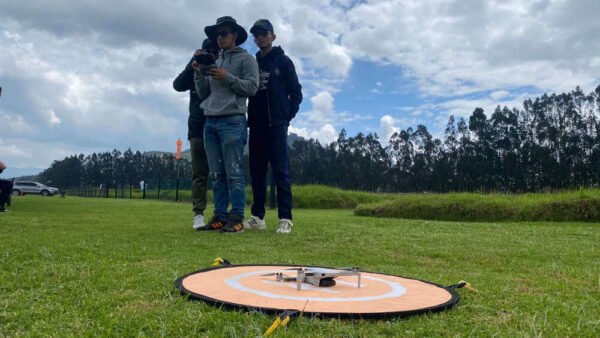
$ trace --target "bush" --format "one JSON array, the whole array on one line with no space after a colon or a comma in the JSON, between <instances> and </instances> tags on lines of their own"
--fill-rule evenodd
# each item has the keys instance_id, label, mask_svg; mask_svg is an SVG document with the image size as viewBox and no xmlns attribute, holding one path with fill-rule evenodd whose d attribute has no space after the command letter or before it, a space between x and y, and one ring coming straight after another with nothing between
<instances>
[{"instance_id":1,"label":"bush","mask_svg":"<svg viewBox=\"0 0 600 338\"><path fill-rule=\"evenodd\" d=\"M319 185L307 185L303 186L293 186L293 206L296 208L319 209L355 209L359 204L368 203L384 201L385 195L373 193L343 190L336 188Z\"/></svg>"},{"instance_id":2,"label":"bush","mask_svg":"<svg viewBox=\"0 0 600 338\"><path fill-rule=\"evenodd\" d=\"M581 190L561 193L528 194L516 195L490 194L464 194L460 193L438 194L407 194L397 195L389 201L359 205L355 210L356 215L363 216L456 221L481 221L485 222L506 221L600 221L600 190Z\"/></svg>"}]
</instances>

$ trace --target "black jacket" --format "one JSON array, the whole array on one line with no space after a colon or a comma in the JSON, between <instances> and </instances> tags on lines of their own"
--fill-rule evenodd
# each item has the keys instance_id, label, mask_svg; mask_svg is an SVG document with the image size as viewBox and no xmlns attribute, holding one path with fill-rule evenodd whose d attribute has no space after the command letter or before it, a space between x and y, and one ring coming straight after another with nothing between
<instances>
[{"instance_id":1,"label":"black jacket","mask_svg":"<svg viewBox=\"0 0 600 338\"><path fill-rule=\"evenodd\" d=\"M188 126L188 139L195 138L203 138L203 134L205 119L204 112L200 107L201 99L197 96L194 80L193 81L194 73L193 69L191 65L193 58L192 58L185 68L175 79L173 83L173 87L176 91L181 92L190 91Z\"/></svg>"},{"instance_id":2,"label":"black jacket","mask_svg":"<svg viewBox=\"0 0 600 338\"><path fill-rule=\"evenodd\" d=\"M249 97L248 114L248 127L288 125L291 120L296 116L303 98L301 89L293 62L284 53L283 49L278 46L274 48L263 58L260 52L257 52L256 56L259 66L259 73L265 71L270 73L266 93L266 98L264 93L259 92L253 97Z\"/></svg>"}]
</instances>

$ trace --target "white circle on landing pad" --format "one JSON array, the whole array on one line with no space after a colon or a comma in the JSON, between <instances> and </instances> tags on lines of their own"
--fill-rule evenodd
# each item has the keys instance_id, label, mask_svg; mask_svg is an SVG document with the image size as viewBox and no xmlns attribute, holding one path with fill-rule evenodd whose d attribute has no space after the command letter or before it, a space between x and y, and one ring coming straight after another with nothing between
<instances>
[{"instance_id":1,"label":"white circle on landing pad","mask_svg":"<svg viewBox=\"0 0 600 338\"><path fill-rule=\"evenodd\" d=\"M425 281L398 276L371 272L361 272L361 288L357 288L358 276L343 276L335 277L336 284L328 287L320 287L304 283L299 291L295 281L286 282L277 280L276 276L262 276L266 274L281 273L294 278L298 272L293 270L303 266L293 265L232 265L215 268L209 268L191 273L177 279L176 285L183 295L189 295L191 299L201 300L213 305L249 309L270 313L291 310L301 311L306 314L333 317L367 318L372 317L403 316L426 312L440 311L452 307L459 299L458 294L453 290ZM319 267L304 267L308 269Z\"/></svg>"},{"instance_id":2,"label":"white circle on landing pad","mask_svg":"<svg viewBox=\"0 0 600 338\"><path fill-rule=\"evenodd\" d=\"M279 272L282 270L265 270L263 271L259 271L243 273L231 278L225 279L225 283L231 287L238 290L258 295L264 297L275 299L282 299L304 301L308 300L312 301L331 302L352 302L371 301L399 297L405 293L406 289L398 283L371 276L363 276L360 280L367 280L379 282L386 284L392 289L384 294L373 296L351 297L319 297L295 296L275 293L256 289L240 284L239 280L244 278ZM329 292L330 287L318 287L309 289L312 291L319 291L319 289L328 290ZM278 282L278 283L291 285L295 288L297 282ZM303 283L303 287L305 287L307 283ZM353 286L358 289L357 284ZM361 286L363 289L365 286Z\"/></svg>"}]
</instances>

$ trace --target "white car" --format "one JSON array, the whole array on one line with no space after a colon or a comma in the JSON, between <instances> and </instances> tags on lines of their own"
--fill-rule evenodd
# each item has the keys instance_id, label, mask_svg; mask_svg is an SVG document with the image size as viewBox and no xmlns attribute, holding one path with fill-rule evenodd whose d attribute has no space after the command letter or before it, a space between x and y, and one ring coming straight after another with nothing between
<instances>
[{"instance_id":1,"label":"white car","mask_svg":"<svg viewBox=\"0 0 600 338\"><path fill-rule=\"evenodd\" d=\"M43 196L52 196L59 193L59 189L55 187L49 187L45 185L38 182L24 181L18 181L14 183L12 194L14 195L35 194L39 194Z\"/></svg>"}]
</instances>

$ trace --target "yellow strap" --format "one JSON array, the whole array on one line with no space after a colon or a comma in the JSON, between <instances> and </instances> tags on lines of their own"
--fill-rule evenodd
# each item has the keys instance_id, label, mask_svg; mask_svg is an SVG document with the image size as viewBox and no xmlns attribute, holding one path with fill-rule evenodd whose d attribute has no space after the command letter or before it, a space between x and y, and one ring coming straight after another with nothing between
<instances>
[{"instance_id":1,"label":"yellow strap","mask_svg":"<svg viewBox=\"0 0 600 338\"><path fill-rule=\"evenodd\" d=\"M464 287L470 291L477 293L480 292L469 283L463 280L462 279L459 283L459 284L464 283L465 283Z\"/></svg>"},{"instance_id":2,"label":"yellow strap","mask_svg":"<svg viewBox=\"0 0 600 338\"><path fill-rule=\"evenodd\" d=\"M224 262L223 258L219 257L218 257L216 258L215 258L211 265L212 266L219 266L223 264Z\"/></svg>"},{"instance_id":3,"label":"yellow strap","mask_svg":"<svg viewBox=\"0 0 600 338\"><path fill-rule=\"evenodd\" d=\"M278 316L275 321L263 335L263 337L266 337L272 334L279 326L281 322L280 318ZM287 319L289 320L289 316Z\"/></svg>"}]
</instances>

